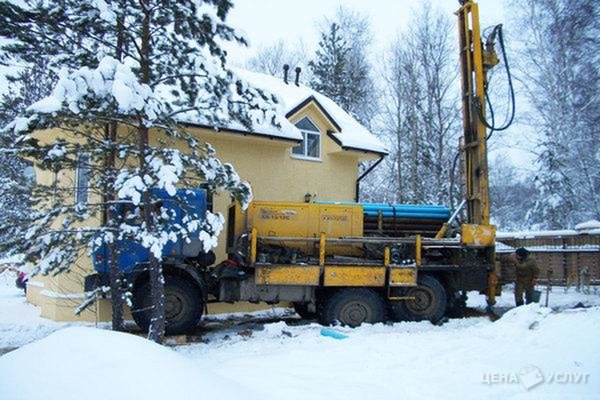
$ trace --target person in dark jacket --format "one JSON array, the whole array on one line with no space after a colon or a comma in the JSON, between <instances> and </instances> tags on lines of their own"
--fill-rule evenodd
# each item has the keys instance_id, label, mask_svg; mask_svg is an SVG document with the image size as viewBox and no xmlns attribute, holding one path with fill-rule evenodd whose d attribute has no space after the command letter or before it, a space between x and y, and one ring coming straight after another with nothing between
<instances>
[{"instance_id":1,"label":"person in dark jacket","mask_svg":"<svg viewBox=\"0 0 600 400\"><path fill-rule=\"evenodd\" d=\"M526 304L533 302L533 294L532 292L537 281L539 270L534 259L530 256L529 251L524 248L518 248L515 253L517 261L516 268L515 297L516 306L520 306L524 304L523 299L523 294L525 294L525 300Z\"/></svg>"}]
</instances>

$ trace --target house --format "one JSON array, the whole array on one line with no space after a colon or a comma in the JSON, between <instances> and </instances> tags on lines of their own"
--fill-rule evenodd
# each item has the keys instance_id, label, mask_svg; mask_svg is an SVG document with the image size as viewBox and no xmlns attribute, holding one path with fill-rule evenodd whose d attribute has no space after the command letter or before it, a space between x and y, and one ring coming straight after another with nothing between
<instances>
[{"instance_id":1,"label":"house","mask_svg":"<svg viewBox=\"0 0 600 400\"><path fill-rule=\"evenodd\" d=\"M387 154L385 146L371 133L330 99L304 86L273 77L236 69L237 74L253 86L279 96L280 101L279 110L281 123L279 127L268 125L256 127L250 132L237 125L218 127L209 126L193 120L182 120L189 130L199 141L208 142L215 148L220 159L233 165L240 176L251 184L255 199L302 202L306 200L354 201L357 195L358 166L360 162L380 159ZM83 277L92 272L91 259L89 263L55 277L37 276L30 281L27 294L28 301L42 307L42 316L61 321L77 319L90 320L110 320L110 304L100 301L78 318L73 312L83 299ZM213 210L226 216L230 200L227 195L214 195ZM60 179L71 182L80 181L84 175L79 171L62 171ZM225 231L216 252L217 260L225 259ZM213 313L228 311L226 305L216 305L208 310ZM37 180L47 180L52 178L40 171L37 175ZM88 196L78 184L75 196Z\"/></svg>"}]
</instances>

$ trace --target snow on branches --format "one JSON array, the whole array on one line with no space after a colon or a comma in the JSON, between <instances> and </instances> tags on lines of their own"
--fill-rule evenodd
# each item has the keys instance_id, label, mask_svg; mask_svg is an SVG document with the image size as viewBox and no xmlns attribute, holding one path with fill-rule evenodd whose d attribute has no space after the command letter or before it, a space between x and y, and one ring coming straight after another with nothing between
<instances>
[{"instance_id":1,"label":"snow on branches","mask_svg":"<svg viewBox=\"0 0 600 400\"><path fill-rule=\"evenodd\" d=\"M201 183L208 191L226 191L245 207L252 198L250 186L240 178L231 164L222 163L210 145L202 145L181 123L191 123L220 127L235 123L251 130L256 125L277 125L277 103L274 96L252 87L226 68L226 52L220 47L223 41L247 42L223 21L232 4L228 0L179 1L85 0L47 4L25 0L25 7L12 4L2 5L23 18L12 18L0 35L11 40L0 45L1 61L26 62L42 57L48 60L48 69L59 78L50 95L32 104L5 129L20 137L10 151L34 160L37 167L55 178L38 185L34 192L34 211L16 226L0 228L11 232L12 239L3 246L25 254L25 261L34 266L34 272L53 273L62 271L102 245L120 240L132 240L151 250L157 259L161 259L163 246L170 241L199 239L205 252L215 247L224 222L221 214L187 215L177 224L172 213L159 206L163 191L185 210L186 198L178 195L180 189L198 189Z\"/></svg>"},{"instance_id":2,"label":"snow on branches","mask_svg":"<svg viewBox=\"0 0 600 400\"><path fill-rule=\"evenodd\" d=\"M71 117L80 116L84 118L100 113L104 113L114 107L119 114L126 115L138 114L143 116L146 124L150 126L161 112L160 105L156 99L152 90L148 85L141 84L130 68L112 57L107 56L102 59L97 68L93 69L83 67L71 73L64 67L59 73L59 79L51 95L31 105L27 109L31 116L18 118L6 128L13 129L15 133L27 132L32 129L31 122L40 121L42 115L47 114L55 118L72 114Z\"/></svg>"}]
</instances>

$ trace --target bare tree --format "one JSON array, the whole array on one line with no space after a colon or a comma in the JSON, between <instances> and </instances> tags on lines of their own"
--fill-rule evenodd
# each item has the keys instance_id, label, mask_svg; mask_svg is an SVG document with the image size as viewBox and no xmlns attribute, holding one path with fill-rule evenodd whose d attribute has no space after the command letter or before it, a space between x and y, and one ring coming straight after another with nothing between
<instances>
[{"instance_id":1,"label":"bare tree","mask_svg":"<svg viewBox=\"0 0 600 400\"><path fill-rule=\"evenodd\" d=\"M305 70L304 66L307 65L307 54L303 41L298 41L296 45L292 47L281 39L279 39L271 45L260 47L255 55L245 63L245 67L253 71L263 73L274 76L283 76L283 65L286 64L290 65L292 69L298 65ZM305 81L306 71L300 75L301 79Z\"/></svg>"},{"instance_id":2,"label":"bare tree","mask_svg":"<svg viewBox=\"0 0 600 400\"><path fill-rule=\"evenodd\" d=\"M385 55L382 67L384 91L379 124L387 139L393 152L382 172L390 178L395 189L395 201L417 203L439 203L452 204L457 192L450 184L458 141L460 111L457 107L457 62L453 58L454 49L450 41L452 28L452 23L447 17L426 3L413 18L409 29L398 37Z\"/></svg>"},{"instance_id":3,"label":"bare tree","mask_svg":"<svg viewBox=\"0 0 600 400\"><path fill-rule=\"evenodd\" d=\"M505 155L500 155L491 160L489 171L491 210L493 222L500 229L505 230L510 230L527 229L527 213L532 208L538 194L530 175L523 176Z\"/></svg>"}]
</instances>

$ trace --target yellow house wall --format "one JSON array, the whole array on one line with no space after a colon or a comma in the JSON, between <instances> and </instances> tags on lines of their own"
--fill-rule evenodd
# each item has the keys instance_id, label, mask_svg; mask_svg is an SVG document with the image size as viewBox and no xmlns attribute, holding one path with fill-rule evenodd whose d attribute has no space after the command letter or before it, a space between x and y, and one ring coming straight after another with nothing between
<instances>
[{"instance_id":1,"label":"yellow house wall","mask_svg":"<svg viewBox=\"0 0 600 400\"><path fill-rule=\"evenodd\" d=\"M335 129L314 105L310 104L289 119L294 124L307 115L321 131L321 160L305 160L292 157L291 150L295 143L234 133L220 132L197 128L187 128L198 139L209 143L216 149L218 159L232 164L242 179L251 183L254 198L258 200L304 201L305 193L315 195L317 200L336 201L350 201L354 199L359 159L374 158L360 153L343 151L325 132ZM41 307L43 317L61 321L81 320L88 321L105 321L110 319L110 302L103 300L79 316L73 314L74 309L81 303L83 291L83 276L93 272L90 256L82 256L79 263L69 272L53 277L35 276L28 288L28 301ZM250 311L267 307L248 303L231 304L209 304L209 314L238 311ZM214 212L220 212L227 218L227 210L231 200L226 192L214 196ZM75 171L61 171L58 176L59 183L73 186ZM222 232L216 252L217 261L225 259L225 238L226 232ZM51 183L54 178L53 174L37 170L36 177L40 183ZM150 138L155 146L160 138L165 139L158 131L151 131ZM185 152L185 145L181 142L172 144Z\"/></svg>"},{"instance_id":2,"label":"yellow house wall","mask_svg":"<svg viewBox=\"0 0 600 400\"><path fill-rule=\"evenodd\" d=\"M222 133L217 134L201 130L195 130L194 134L200 139L209 142L216 149L218 157L223 161L233 164L240 177L250 183L253 193L253 198L259 200L271 200L303 202L306 192L316 196L316 200L333 201L350 201L354 199L357 174L358 157L341 153L339 147L325 134L325 122L317 114L308 114L311 119L321 130L321 161L306 160L292 157L291 150L294 144L264 139L258 141L252 138ZM228 194L224 193L214 197L214 211L227 216L227 210L231 202ZM218 261L225 258L225 232L222 232L216 253ZM303 114L293 120L293 123L302 118Z\"/></svg>"},{"instance_id":3,"label":"yellow house wall","mask_svg":"<svg viewBox=\"0 0 600 400\"><path fill-rule=\"evenodd\" d=\"M74 310L80 305L84 298L83 293L83 285L84 277L93 271L91 260L85 249L80 255L75 264L67 271L55 276L39 274L31 278L27 290L27 300L31 303L41 307L41 316L58 321L82 320L86 321L105 320L110 319L110 306L106 309L99 305L90 307L79 316L74 316ZM75 203L75 170L61 170L56 173L35 167L36 182L41 185L49 186L56 182L58 190L64 193L66 203ZM42 143L63 139L72 142L79 142L83 140L70 133L55 129L47 131L36 132L34 136ZM93 215L91 219L87 221L86 225L97 225L100 221L99 216ZM89 201L94 202L98 200L96 195L90 191ZM52 204L56 199L49 198L47 203ZM57 220L54 225L59 225L61 220Z\"/></svg>"}]
</instances>

